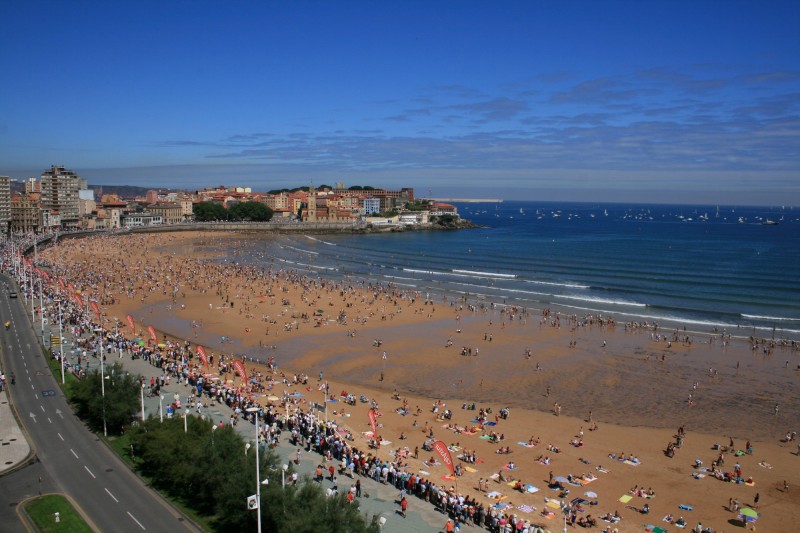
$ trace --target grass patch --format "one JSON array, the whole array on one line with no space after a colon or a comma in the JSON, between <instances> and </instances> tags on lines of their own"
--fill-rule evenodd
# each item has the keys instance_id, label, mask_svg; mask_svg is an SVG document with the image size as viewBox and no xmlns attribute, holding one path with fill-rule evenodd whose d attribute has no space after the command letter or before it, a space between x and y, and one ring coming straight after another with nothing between
<instances>
[{"instance_id":1,"label":"grass patch","mask_svg":"<svg viewBox=\"0 0 800 533\"><path fill-rule=\"evenodd\" d=\"M59 532L80 533L92 533L92 529L88 525L72 506L67 499L60 495L47 495L32 500L25 505L25 510L41 533ZM55 512L59 512L60 521L55 523Z\"/></svg>"}]
</instances>

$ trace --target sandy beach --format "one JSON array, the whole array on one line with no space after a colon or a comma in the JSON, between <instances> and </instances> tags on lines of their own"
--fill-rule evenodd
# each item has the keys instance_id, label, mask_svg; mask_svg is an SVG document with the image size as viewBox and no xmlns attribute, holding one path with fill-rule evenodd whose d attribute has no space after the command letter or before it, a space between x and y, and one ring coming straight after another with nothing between
<instances>
[{"instance_id":1,"label":"sandy beach","mask_svg":"<svg viewBox=\"0 0 800 533\"><path fill-rule=\"evenodd\" d=\"M563 499L586 498L584 516L619 512L619 531L643 531L647 523L675 529L661 520L667 515L719 531L742 530L737 514L728 509L732 498L747 507L759 494L757 527L762 531L793 531L800 517L800 449L796 442L780 442L787 432L800 430L799 352L774 340L748 340L748 332L729 332L731 336L654 328L539 310L494 306L484 302L421 295L409 291L354 282L346 285L278 269L260 271L215 257L212 249L224 242L226 234L175 233L63 240L38 255L52 264L52 273L75 286L87 301L96 298L109 327L124 327L128 313L136 320L137 336L147 337L146 326L153 326L161 337L204 345L209 353L245 356L248 369L269 370L255 362L274 358L285 375L305 373L309 383L289 386L304 395L301 406L324 398L317 385L327 381L335 398L343 391L377 401L381 412L379 433L386 442L376 453L388 459L400 448L419 449L418 459L408 458L409 468L439 478L447 473L443 466L424 466L432 454L421 449L430 434L452 446L452 455L476 455L457 479L459 493L474 495L496 491L510 512L559 530L558 519L541 517L546 498L556 499L561 491L548 489L549 475L578 478ZM368 403L347 404L328 401L328 416L352 430L358 446L366 447ZM734 452L752 444L753 454L726 454L721 470L733 473L736 462L752 485L719 481L706 471L721 453L713 447L732 443ZM679 426L687 432L672 458L664 453L668 443L675 443ZM474 421L481 409L491 408L485 425ZM535 492L514 490L516 480L539 489ZM646 499L638 489L652 489L656 496ZM637 512L647 502L649 515ZM634 456L639 462L619 461ZM493 432L503 440L490 441ZM507 419L498 414L507 407Z\"/></svg>"}]
</instances>

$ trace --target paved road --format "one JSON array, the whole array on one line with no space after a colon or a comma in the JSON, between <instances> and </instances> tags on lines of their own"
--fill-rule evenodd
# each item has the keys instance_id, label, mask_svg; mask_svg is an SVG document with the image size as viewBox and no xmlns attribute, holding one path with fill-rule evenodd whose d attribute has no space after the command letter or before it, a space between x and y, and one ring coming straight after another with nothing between
<instances>
[{"instance_id":1,"label":"paved road","mask_svg":"<svg viewBox=\"0 0 800 533\"><path fill-rule=\"evenodd\" d=\"M2 478L0 494L1 516L4 531L19 527L5 520L13 503L37 494L41 486L42 492L61 492L69 494L98 531L199 531L153 491L145 486L110 450L75 417L47 366L28 318L22 297L10 299L6 290L0 294L0 322L11 321L11 329L2 332L2 344L7 374L15 373L17 382L10 392L40 462ZM5 276L0 274L0 282L13 283Z\"/></svg>"}]
</instances>

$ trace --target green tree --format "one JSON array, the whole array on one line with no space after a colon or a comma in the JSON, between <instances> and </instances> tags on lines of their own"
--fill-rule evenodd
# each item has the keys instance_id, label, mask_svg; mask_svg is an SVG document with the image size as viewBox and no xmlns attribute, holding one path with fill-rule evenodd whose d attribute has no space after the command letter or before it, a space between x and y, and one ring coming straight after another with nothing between
<instances>
[{"instance_id":1,"label":"green tree","mask_svg":"<svg viewBox=\"0 0 800 533\"><path fill-rule=\"evenodd\" d=\"M228 211L228 216L230 220L259 221L269 221L273 215L273 210L264 204L259 202L241 202L233 205Z\"/></svg>"},{"instance_id":2,"label":"green tree","mask_svg":"<svg viewBox=\"0 0 800 533\"><path fill-rule=\"evenodd\" d=\"M201 202L193 205L193 211L196 220L202 222L206 221L227 220L228 216L228 212L223 205L213 202Z\"/></svg>"},{"instance_id":3,"label":"green tree","mask_svg":"<svg viewBox=\"0 0 800 533\"><path fill-rule=\"evenodd\" d=\"M139 375L135 376L125 372L121 365L115 363L111 366L105 368L106 381L104 397L102 393L100 372L96 370L90 373L83 379L72 382L68 391L68 397L75 409L77 415L94 431L103 431L104 416L108 433L113 435L121 434L137 415L140 409L139 400Z\"/></svg>"}]
</instances>

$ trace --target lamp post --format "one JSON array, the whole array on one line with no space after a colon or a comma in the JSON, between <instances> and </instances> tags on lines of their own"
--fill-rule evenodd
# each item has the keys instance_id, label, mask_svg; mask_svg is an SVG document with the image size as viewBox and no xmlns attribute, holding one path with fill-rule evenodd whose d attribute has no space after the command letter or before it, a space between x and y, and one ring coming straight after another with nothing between
<instances>
[{"instance_id":1,"label":"lamp post","mask_svg":"<svg viewBox=\"0 0 800 533\"><path fill-rule=\"evenodd\" d=\"M159 397L159 406L160 422L163 423L163 399L166 397L162 394L160 394Z\"/></svg>"},{"instance_id":2,"label":"lamp post","mask_svg":"<svg viewBox=\"0 0 800 533\"><path fill-rule=\"evenodd\" d=\"M62 385L66 384L65 383L64 356L63 347L62 319L61 306L61 301L62 300L58 299L59 311L58 319L59 323L59 339L61 375L62 381Z\"/></svg>"},{"instance_id":3,"label":"lamp post","mask_svg":"<svg viewBox=\"0 0 800 533\"><path fill-rule=\"evenodd\" d=\"M285 489L285 475L288 469L288 464L284 463L281 468L282 480L282 488Z\"/></svg>"},{"instance_id":4,"label":"lamp post","mask_svg":"<svg viewBox=\"0 0 800 533\"><path fill-rule=\"evenodd\" d=\"M257 407L251 407L246 409L246 411L251 413L255 416L256 438L256 494L257 508L256 506L257 514L257 529L258 533L261 533L261 494L260 490L261 482L260 484L259 445L259 413L260 409Z\"/></svg>"},{"instance_id":5,"label":"lamp post","mask_svg":"<svg viewBox=\"0 0 800 533\"><path fill-rule=\"evenodd\" d=\"M44 314L42 288L42 280L40 275L39 280L39 300L40 306L39 304L41 323L42 346L44 346Z\"/></svg>"},{"instance_id":6,"label":"lamp post","mask_svg":"<svg viewBox=\"0 0 800 533\"><path fill-rule=\"evenodd\" d=\"M188 431L188 425L187 421L188 409L189 408L188 403L184 408L183 418L184 422L184 432L187 433Z\"/></svg>"},{"instance_id":7,"label":"lamp post","mask_svg":"<svg viewBox=\"0 0 800 533\"><path fill-rule=\"evenodd\" d=\"M144 390L147 384L143 382L141 385L140 391L141 397L141 416L143 423L145 420L145 416L144 395Z\"/></svg>"},{"instance_id":8,"label":"lamp post","mask_svg":"<svg viewBox=\"0 0 800 533\"><path fill-rule=\"evenodd\" d=\"M102 336L101 334L100 345L100 355L101 377L101 388L103 411L103 420L104 436L107 437L106 407L105 402L105 390L104 357L104 349Z\"/></svg>"}]
</instances>

